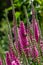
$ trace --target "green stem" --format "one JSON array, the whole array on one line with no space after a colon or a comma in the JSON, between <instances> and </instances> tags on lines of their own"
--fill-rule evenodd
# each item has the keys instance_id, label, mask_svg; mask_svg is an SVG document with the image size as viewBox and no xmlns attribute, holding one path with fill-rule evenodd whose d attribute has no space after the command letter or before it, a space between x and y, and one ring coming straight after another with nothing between
<instances>
[{"instance_id":1,"label":"green stem","mask_svg":"<svg viewBox=\"0 0 43 65\"><path fill-rule=\"evenodd\" d=\"M11 46L14 51L15 49L15 53L18 54L17 51L17 50L13 42L12 32L11 29L7 15L8 13L6 10L6 18L8 29L7 33L8 37L8 42L10 46Z\"/></svg>"}]
</instances>

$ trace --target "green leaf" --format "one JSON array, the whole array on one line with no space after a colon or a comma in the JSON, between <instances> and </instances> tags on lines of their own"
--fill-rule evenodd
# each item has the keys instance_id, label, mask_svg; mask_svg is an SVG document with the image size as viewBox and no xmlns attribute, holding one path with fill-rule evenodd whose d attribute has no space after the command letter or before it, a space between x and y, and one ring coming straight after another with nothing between
<instances>
[{"instance_id":1,"label":"green leaf","mask_svg":"<svg viewBox=\"0 0 43 65\"><path fill-rule=\"evenodd\" d=\"M21 15L21 12L17 12L15 13L16 19L20 17L19 16Z\"/></svg>"},{"instance_id":2,"label":"green leaf","mask_svg":"<svg viewBox=\"0 0 43 65\"><path fill-rule=\"evenodd\" d=\"M37 1L40 5L42 2L42 0L37 0Z\"/></svg>"}]
</instances>

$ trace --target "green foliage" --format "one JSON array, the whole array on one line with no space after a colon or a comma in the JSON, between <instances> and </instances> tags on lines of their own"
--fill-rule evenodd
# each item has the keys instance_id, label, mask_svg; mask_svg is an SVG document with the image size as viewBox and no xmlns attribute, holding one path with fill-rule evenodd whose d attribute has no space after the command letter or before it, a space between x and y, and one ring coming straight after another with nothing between
<instances>
[{"instance_id":1,"label":"green foliage","mask_svg":"<svg viewBox=\"0 0 43 65\"><path fill-rule=\"evenodd\" d=\"M16 19L20 17L21 13L22 12L17 12L15 13Z\"/></svg>"}]
</instances>

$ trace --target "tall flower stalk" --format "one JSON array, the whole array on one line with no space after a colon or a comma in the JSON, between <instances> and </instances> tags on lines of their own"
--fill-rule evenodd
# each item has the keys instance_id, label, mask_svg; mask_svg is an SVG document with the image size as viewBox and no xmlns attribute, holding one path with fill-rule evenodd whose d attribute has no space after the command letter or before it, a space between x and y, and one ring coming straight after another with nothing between
<instances>
[{"instance_id":1,"label":"tall flower stalk","mask_svg":"<svg viewBox=\"0 0 43 65\"><path fill-rule=\"evenodd\" d=\"M20 65L20 62L19 61L13 53L13 50L11 54L11 52L7 52L6 55L6 65Z\"/></svg>"},{"instance_id":2,"label":"tall flower stalk","mask_svg":"<svg viewBox=\"0 0 43 65\"><path fill-rule=\"evenodd\" d=\"M40 34L40 33L37 20L35 18L35 12L33 7L32 8L32 22L33 26L34 36L37 42L38 42ZM33 6L33 4L31 5Z\"/></svg>"},{"instance_id":3,"label":"tall flower stalk","mask_svg":"<svg viewBox=\"0 0 43 65\"><path fill-rule=\"evenodd\" d=\"M42 61L42 57L40 45L40 41L41 37L40 39L41 35L38 22L35 17L35 13L33 3L32 4L32 18L33 30L33 35L36 41L36 43L39 43L35 46L37 46L39 54L39 61L41 59Z\"/></svg>"},{"instance_id":4,"label":"tall flower stalk","mask_svg":"<svg viewBox=\"0 0 43 65\"><path fill-rule=\"evenodd\" d=\"M25 27L23 22L21 20L20 25L20 26L18 30L19 30L19 35L17 35L21 38L18 38L22 40L20 41L19 39L20 43L20 45L21 43L24 49L26 46L29 46L28 39L26 35L26 32Z\"/></svg>"}]
</instances>

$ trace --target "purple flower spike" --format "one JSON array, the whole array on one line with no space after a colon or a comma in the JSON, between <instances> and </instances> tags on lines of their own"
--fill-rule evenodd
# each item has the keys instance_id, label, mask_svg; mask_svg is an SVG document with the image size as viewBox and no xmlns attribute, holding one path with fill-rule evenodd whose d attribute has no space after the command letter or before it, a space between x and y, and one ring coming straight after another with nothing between
<instances>
[{"instance_id":1,"label":"purple flower spike","mask_svg":"<svg viewBox=\"0 0 43 65\"><path fill-rule=\"evenodd\" d=\"M35 18L35 14L34 5L32 5L32 21L34 34L36 40L38 43L40 33L38 23L36 19Z\"/></svg>"},{"instance_id":2,"label":"purple flower spike","mask_svg":"<svg viewBox=\"0 0 43 65\"><path fill-rule=\"evenodd\" d=\"M18 30L18 35L20 44L22 47L23 48L27 47L28 45L29 47L28 39L27 39L25 27L23 22L21 20L20 24L20 28L18 28L19 32Z\"/></svg>"},{"instance_id":3,"label":"purple flower spike","mask_svg":"<svg viewBox=\"0 0 43 65\"><path fill-rule=\"evenodd\" d=\"M9 52L7 52L6 55L6 65L11 65L11 60L10 59Z\"/></svg>"},{"instance_id":4,"label":"purple flower spike","mask_svg":"<svg viewBox=\"0 0 43 65\"><path fill-rule=\"evenodd\" d=\"M33 19L32 21L33 27L34 35L37 42L38 42L40 33L39 30L38 24L36 20L37 19Z\"/></svg>"},{"instance_id":5,"label":"purple flower spike","mask_svg":"<svg viewBox=\"0 0 43 65\"><path fill-rule=\"evenodd\" d=\"M10 46L10 52L9 50L10 58L12 62L15 61L17 65L20 65L20 62L16 56L12 48Z\"/></svg>"}]
</instances>

